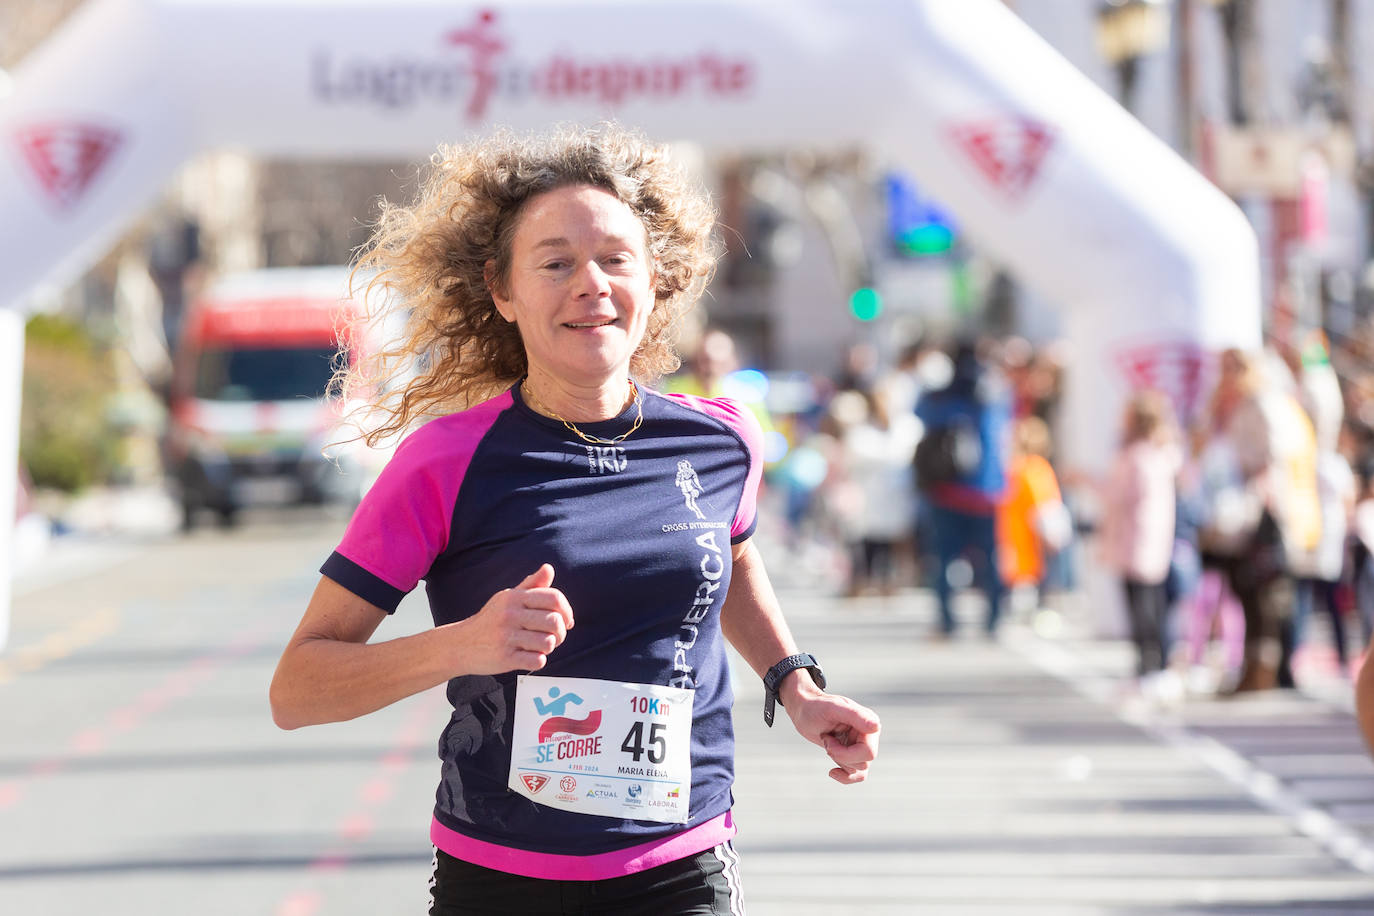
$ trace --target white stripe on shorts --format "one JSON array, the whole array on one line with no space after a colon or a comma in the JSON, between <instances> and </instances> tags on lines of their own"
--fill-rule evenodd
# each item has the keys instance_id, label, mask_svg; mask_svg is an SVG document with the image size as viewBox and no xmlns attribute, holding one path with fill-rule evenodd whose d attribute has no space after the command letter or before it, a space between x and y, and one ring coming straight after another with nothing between
<instances>
[{"instance_id":1,"label":"white stripe on shorts","mask_svg":"<svg viewBox=\"0 0 1374 916\"><path fill-rule=\"evenodd\" d=\"M723 874L729 894L731 916L745 916L740 876L738 869L738 855L734 850L731 842L727 841L714 847L712 851L715 856L723 865Z\"/></svg>"}]
</instances>

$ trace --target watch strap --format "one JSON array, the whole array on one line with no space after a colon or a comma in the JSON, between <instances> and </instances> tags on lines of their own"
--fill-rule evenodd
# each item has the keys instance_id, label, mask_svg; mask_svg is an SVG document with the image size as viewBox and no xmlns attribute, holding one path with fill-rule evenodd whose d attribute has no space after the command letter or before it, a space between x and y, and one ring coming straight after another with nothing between
<instances>
[{"instance_id":1,"label":"watch strap","mask_svg":"<svg viewBox=\"0 0 1374 916\"><path fill-rule=\"evenodd\" d=\"M804 668L809 670L816 685L824 690L826 682L820 666L815 657L808 653L800 653L788 656L770 668L763 678L765 690L764 719L766 726L772 727L775 716L775 704L781 704L778 689L783 679L793 671Z\"/></svg>"}]
</instances>

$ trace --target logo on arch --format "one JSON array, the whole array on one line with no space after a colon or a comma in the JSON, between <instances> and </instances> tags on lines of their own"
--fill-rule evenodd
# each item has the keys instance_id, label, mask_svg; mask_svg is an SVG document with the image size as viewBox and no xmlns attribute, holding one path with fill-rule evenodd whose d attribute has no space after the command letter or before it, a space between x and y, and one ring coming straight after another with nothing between
<instances>
[{"instance_id":1,"label":"logo on arch","mask_svg":"<svg viewBox=\"0 0 1374 916\"><path fill-rule=\"evenodd\" d=\"M484 115L489 101L498 84L499 76L496 66L496 59L506 50L506 45L495 32L496 12L482 9L473 25L451 31L444 37L448 43L460 47L466 47L470 56L470 65L474 83L465 112L469 119L479 119Z\"/></svg>"},{"instance_id":2,"label":"logo on arch","mask_svg":"<svg viewBox=\"0 0 1374 916\"><path fill-rule=\"evenodd\" d=\"M70 210L83 198L108 165L114 153L123 144L123 134L118 130L90 123L70 122L39 124L22 127L14 132L13 138L32 174L49 200L60 210Z\"/></svg>"},{"instance_id":3,"label":"logo on arch","mask_svg":"<svg viewBox=\"0 0 1374 916\"><path fill-rule=\"evenodd\" d=\"M1191 341L1173 340L1119 347L1114 353L1115 361L1133 390L1157 390L1168 396L1178 418L1185 422L1191 418L1200 405L1202 394L1202 381L1205 353L1199 345Z\"/></svg>"},{"instance_id":4,"label":"logo on arch","mask_svg":"<svg viewBox=\"0 0 1374 916\"><path fill-rule=\"evenodd\" d=\"M1020 199L1036 181L1046 157L1054 143L1054 132L1050 126L1026 117L1010 116L983 119L952 124L948 129L950 136L981 173L997 190L1013 200Z\"/></svg>"},{"instance_id":5,"label":"logo on arch","mask_svg":"<svg viewBox=\"0 0 1374 916\"><path fill-rule=\"evenodd\" d=\"M627 104L661 104L680 99L711 104L741 101L751 95L758 80L759 59L741 52L703 48L685 48L652 56L580 47L560 47L544 57L534 57L521 45L529 29L520 12L507 11L508 4L494 4L477 10L466 20L442 32L429 53L361 55L325 48L313 53L308 69L311 93L318 101L333 106L363 106L392 113L420 106L459 103L467 120L477 121L489 116L493 108L508 105L592 105L604 110Z\"/></svg>"}]
</instances>

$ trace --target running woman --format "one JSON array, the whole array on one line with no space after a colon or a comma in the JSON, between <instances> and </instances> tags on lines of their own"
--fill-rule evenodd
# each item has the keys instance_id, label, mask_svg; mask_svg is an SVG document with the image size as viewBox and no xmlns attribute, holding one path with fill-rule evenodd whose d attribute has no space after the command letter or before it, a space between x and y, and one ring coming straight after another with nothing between
<instances>
[{"instance_id":1,"label":"running woman","mask_svg":"<svg viewBox=\"0 0 1374 916\"><path fill-rule=\"evenodd\" d=\"M864 781L878 750L879 719L870 709L826 691L821 668L792 638L753 541L762 460L760 427L749 411L731 400L659 394L646 385L677 366L672 334L714 269L713 208L663 150L613 125L526 138L503 133L468 146L442 149L413 206L384 206L377 232L358 264L387 295L366 297L407 317L403 342L345 370L344 392L381 391L369 443L412 429L356 511L279 663L270 691L274 719L283 729L351 719L446 682L453 711L439 741L442 770L430 832L435 851L430 914L721 914L742 912L731 803L734 749L727 640L765 681L765 720L781 705L799 733L829 754L832 778L846 785ZM423 579L435 627L418 635L372 642L378 626Z\"/></svg>"}]
</instances>

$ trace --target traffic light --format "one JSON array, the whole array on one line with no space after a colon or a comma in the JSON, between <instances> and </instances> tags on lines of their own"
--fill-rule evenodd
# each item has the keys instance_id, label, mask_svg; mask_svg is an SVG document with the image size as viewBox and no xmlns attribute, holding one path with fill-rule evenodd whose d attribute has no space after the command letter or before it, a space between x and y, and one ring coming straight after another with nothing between
<instances>
[{"instance_id":1,"label":"traffic light","mask_svg":"<svg viewBox=\"0 0 1374 916\"><path fill-rule=\"evenodd\" d=\"M885 178L888 215L889 236L899 253L921 257L945 254L953 248L957 233L953 218L934 201L924 197L910 180L900 174L890 173Z\"/></svg>"},{"instance_id":2,"label":"traffic light","mask_svg":"<svg viewBox=\"0 0 1374 916\"><path fill-rule=\"evenodd\" d=\"M875 288L866 286L857 289L851 294L849 304L852 315L858 320L864 322L874 321L882 312L882 296Z\"/></svg>"}]
</instances>

